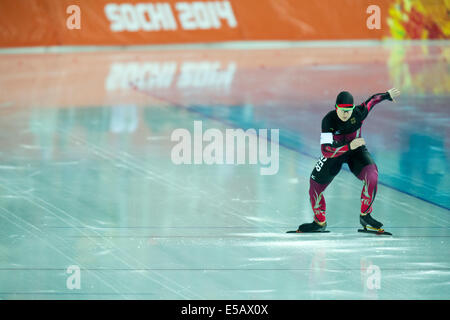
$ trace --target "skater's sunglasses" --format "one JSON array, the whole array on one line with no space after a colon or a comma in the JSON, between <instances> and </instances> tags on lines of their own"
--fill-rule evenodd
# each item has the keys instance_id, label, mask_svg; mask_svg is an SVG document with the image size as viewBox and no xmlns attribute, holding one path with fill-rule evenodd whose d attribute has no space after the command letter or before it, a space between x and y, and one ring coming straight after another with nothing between
<instances>
[{"instance_id":1,"label":"skater's sunglasses","mask_svg":"<svg viewBox=\"0 0 450 320\"><path fill-rule=\"evenodd\" d=\"M336 108L339 108L340 110L347 111L352 111L355 107L355 105L353 104L336 104Z\"/></svg>"}]
</instances>

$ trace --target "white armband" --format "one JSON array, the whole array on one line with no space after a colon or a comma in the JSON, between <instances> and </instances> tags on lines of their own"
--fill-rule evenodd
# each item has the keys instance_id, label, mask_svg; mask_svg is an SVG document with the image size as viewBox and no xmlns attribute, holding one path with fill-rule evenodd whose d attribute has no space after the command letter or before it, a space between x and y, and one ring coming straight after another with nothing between
<instances>
[{"instance_id":1,"label":"white armband","mask_svg":"<svg viewBox=\"0 0 450 320\"><path fill-rule=\"evenodd\" d=\"M329 132L325 132L327 133L321 133L320 142L320 144L332 144L333 142L333 134Z\"/></svg>"}]
</instances>

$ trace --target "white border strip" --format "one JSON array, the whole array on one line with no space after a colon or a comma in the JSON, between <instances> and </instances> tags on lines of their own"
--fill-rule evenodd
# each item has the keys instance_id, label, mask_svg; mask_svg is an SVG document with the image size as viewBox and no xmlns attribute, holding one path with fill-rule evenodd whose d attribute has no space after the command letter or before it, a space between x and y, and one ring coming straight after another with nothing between
<instances>
[{"instance_id":1,"label":"white border strip","mask_svg":"<svg viewBox=\"0 0 450 320\"><path fill-rule=\"evenodd\" d=\"M112 51L160 50L200 50L211 49L240 50L244 49L253 50L275 49L298 48L349 47L368 47L372 46L413 45L423 45L450 46L450 40L390 40L341 40L319 41L237 41L223 42L201 43L179 44L136 45L122 46L49 46L27 47L0 48L0 54L25 54L48 53L62 53L85 52Z\"/></svg>"}]
</instances>

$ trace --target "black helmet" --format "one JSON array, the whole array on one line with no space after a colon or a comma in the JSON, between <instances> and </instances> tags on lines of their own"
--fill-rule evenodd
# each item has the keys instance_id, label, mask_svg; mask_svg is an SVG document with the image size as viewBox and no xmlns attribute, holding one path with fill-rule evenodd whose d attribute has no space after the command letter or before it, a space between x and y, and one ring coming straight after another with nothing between
<instances>
[{"instance_id":1,"label":"black helmet","mask_svg":"<svg viewBox=\"0 0 450 320\"><path fill-rule=\"evenodd\" d=\"M354 107L354 101L353 97L350 93L346 91L343 91L339 93L336 99L336 108L341 107L339 108L348 109L353 109Z\"/></svg>"},{"instance_id":2,"label":"black helmet","mask_svg":"<svg viewBox=\"0 0 450 320\"><path fill-rule=\"evenodd\" d=\"M336 99L336 103L337 105L342 104L349 104L353 105L354 101L353 97L350 93L346 91L343 91L339 93Z\"/></svg>"}]
</instances>

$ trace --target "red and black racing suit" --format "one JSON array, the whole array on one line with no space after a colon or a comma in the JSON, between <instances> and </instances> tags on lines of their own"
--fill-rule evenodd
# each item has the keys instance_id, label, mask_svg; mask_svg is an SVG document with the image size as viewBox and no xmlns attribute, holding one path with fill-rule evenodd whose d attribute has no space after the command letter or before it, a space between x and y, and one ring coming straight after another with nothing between
<instances>
[{"instance_id":1,"label":"red and black racing suit","mask_svg":"<svg viewBox=\"0 0 450 320\"><path fill-rule=\"evenodd\" d=\"M372 205L376 195L378 179L378 169L365 145L353 150L350 149L350 142L356 138L361 138L361 126L368 115L375 105L386 99L392 101L389 93L380 93L372 96L363 103L355 107L350 118L345 122L339 119L336 110L331 111L322 119L322 127L321 150L323 155L316 164L310 178L310 187L309 192L311 204L314 212L314 219L318 222L325 222L326 203L323 193L326 188L340 171L343 164L347 163L351 172L359 179L365 183L361 194L361 214L372 213Z\"/></svg>"}]
</instances>

